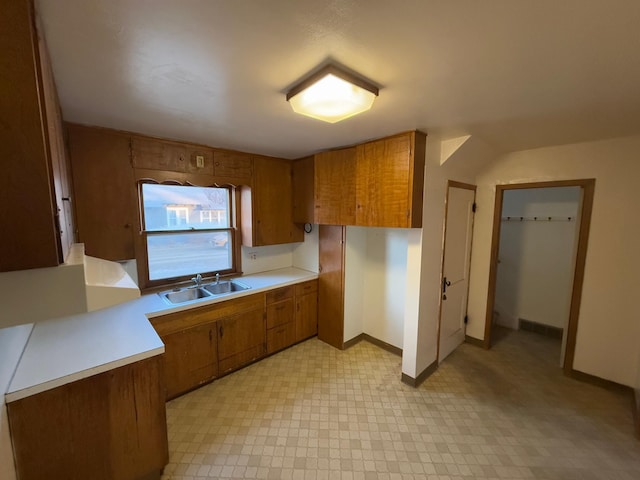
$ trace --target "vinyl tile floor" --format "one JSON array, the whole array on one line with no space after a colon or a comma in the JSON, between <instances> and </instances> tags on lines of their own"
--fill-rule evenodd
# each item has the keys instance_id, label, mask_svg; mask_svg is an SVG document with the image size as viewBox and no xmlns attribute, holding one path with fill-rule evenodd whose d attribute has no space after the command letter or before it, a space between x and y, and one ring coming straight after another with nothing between
<instances>
[{"instance_id":1,"label":"vinyl tile floor","mask_svg":"<svg viewBox=\"0 0 640 480\"><path fill-rule=\"evenodd\" d=\"M165 469L162 480L229 479L371 480L462 479L640 480L640 443L634 436L630 393L620 389L609 389L567 378L559 368L560 342L535 333L508 331L489 351L464 343L417 389L400 383L401 358L364 341L342 352L313 338L172 401L167 404L170 462Z\"/></svg>"}]
</instances>

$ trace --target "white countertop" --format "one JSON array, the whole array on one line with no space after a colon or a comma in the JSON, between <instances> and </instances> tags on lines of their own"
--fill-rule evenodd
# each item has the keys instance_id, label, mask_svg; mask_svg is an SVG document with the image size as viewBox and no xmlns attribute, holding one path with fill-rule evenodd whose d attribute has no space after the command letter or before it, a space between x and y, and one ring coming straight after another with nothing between
<instances>
[{"instance_id":1,"label":"white countertop","mask_svg":"<svg viewBox=\"0 0 640 480\"><path fill-rule=\"evenodd\" d=\"M163 353L164 345L149 322L148 318L207 305L317 278L317 273L295 268L285 268L277 270L239 277L242 282L252 288L247 290L182 305L170 305L154 293L144 295L137 299L112 307L88 313L36 323L30 336L5 397L8 403L81 379Z\"/></svg>"}]
</instances>

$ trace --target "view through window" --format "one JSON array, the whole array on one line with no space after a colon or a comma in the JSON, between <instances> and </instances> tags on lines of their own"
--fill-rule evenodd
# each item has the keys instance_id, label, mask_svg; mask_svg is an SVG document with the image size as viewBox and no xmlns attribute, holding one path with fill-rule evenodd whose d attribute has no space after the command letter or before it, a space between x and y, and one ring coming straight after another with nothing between
<instances>
[{"instance_id":1,"label":"view through window","mask_svg":"<svg viewBox=\"0 0 640 480\"><path fill-rule=\"evenodd\" d=\"M231 190L226 188L202 187L175 185L167 185L144 183L142 187L142 200L147 250L149 281L178 278L196 274L228 271L233 269L233 231L231 219Z\"/></svg>"}]
</instances>

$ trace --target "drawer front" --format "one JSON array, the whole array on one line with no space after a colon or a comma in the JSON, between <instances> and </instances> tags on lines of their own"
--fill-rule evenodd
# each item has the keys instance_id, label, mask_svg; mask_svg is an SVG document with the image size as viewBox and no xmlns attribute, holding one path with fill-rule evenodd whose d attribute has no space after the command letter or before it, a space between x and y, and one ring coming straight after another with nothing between
<instances>
[{"instance_id":1,"label":"drawer front","mask_svg":"<svg viewBox=\"0 0 640 480\"><path fill-rule=\"evenodd\" d=\"M310 281L304 282L300 284L295 285L295 292L297 296L302 295L313 292L316 292L318 288L318 280L312 280Z\"/></svg>"},{"instance_id":2,"label":"drawer front","mask_svg":"<svg viewBox=\"0 0 640 480\"><path fill-rule=\"evenodd\" d=\"M291 345L295 342L295 322L291 322L286 324L267 330L267 353L270 354L285 348Z\"/></svg>"},{"instance_id":3,"label":"drawer front","mask_svg":"<svg viewBox=\"0 0 640 480\"><path fill-rule=\"evenodd\" d=\"M293 297L294 290L294 286L288 286L268 291L266 294L266 301L267 305L273 303L281 301L285 299Z\"/></svg>"},{"instance_id":4,"label":"drawer front","mask_svg":"<svg viewBox=\"0 0 640 480\"><path fill-rule=\"evenodd\" d=\"M293 298L289 298L285 300L277 303L271 304L267 306L267 328L269 329L293 321Z\"/></svg>"}]
</instances>

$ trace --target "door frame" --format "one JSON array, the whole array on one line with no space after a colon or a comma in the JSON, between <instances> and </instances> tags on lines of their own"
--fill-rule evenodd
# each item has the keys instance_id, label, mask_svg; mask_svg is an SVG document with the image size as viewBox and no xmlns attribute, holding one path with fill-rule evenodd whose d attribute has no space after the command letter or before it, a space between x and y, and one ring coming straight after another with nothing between
<instances>
[{"instance_id":1,"label":"door frame","mask_svg":"<svg viewBox=\"0 0 640 480\"><path fill-rule=\"evenodd\" d=\"M449 197L449 192L450 188L457 188L471 190L474 192L474 204L477 189L476 185L469 184L452 180L448 180L445 201L444 224L442 242L442 250L443 252L441 260L440 279L439 287L440 285L439 309L438 318L437 341L437 361L440 362L441 327L443 302L442 297L442 284L444 277L444 266L446 251L447 215L448 217ZM473 251L473 233L470 247L471 251L470 256ZM467 309L468 307L468 300L469 282L467 285ZM468 263L470 268L471 259Z\"/></svg>"},{"instance_id":2,"label":"door frame","mask_svg":"<svg viewBox=\"0 0 640 480\"><path fill-rule=\"evenodd\" d=\"M496 290L498 256L499 250L503 197L505 190L558 187L581 187L582 193L578 217L579 227L574 269L569 318L567 325L565 354L563 362L563 371L568 375L572 373L583 284L585 266L595 187L595 179L578 179L574 180L548 181L502 185L496 185L490 261L489 282L487 296L487 306L485 319L484 348L489 349L491 345L491 333Z\"/></svg>"}]
</instances>

